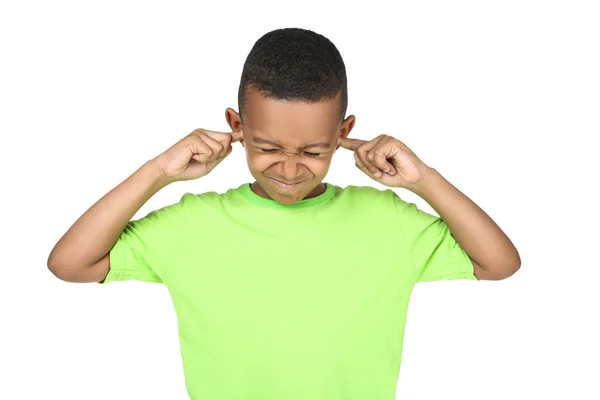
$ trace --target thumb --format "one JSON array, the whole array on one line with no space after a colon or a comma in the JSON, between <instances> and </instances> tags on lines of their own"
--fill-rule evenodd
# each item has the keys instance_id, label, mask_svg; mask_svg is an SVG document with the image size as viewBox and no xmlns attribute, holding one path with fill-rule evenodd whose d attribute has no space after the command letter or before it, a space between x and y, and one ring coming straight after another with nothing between
<instances>
[{"instance_id":1,"label":"thumb","mask_svg":"<svg viewBox=\"0 0 600 400\"><path fill-rule=\"evenodd\" d=\"M366 143L366 141L358 139L353 139L347 138L340 136L338 140L338 145L339 145L344 148L349 150L354 151L361 145L365 143Z\"/></svg>"}]
</instances>

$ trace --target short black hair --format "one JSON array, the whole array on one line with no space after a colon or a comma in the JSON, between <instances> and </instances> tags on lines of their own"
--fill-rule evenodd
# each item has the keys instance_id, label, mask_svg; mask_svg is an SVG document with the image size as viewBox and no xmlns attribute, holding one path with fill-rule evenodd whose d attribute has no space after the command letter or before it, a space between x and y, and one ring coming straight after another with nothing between
<instances>
[{"instance_id":1,"label":"short black hair","mask_svg":"<svg viewBox=\"0 0 600 400\"><path fill-rule=\"evenodd\" d=\"M298 28L283 28L268 32L256 41L245 61L238 93L238 101L239 113L243 116L245 96L247 89L257 90L260 94L268 98L312 102L331 99L341 92L340 99L340 120L344 119L347 107L347 77L344 63L340 53L334 44L326 37L310 30Z\"/></svg>"}]
</instances>

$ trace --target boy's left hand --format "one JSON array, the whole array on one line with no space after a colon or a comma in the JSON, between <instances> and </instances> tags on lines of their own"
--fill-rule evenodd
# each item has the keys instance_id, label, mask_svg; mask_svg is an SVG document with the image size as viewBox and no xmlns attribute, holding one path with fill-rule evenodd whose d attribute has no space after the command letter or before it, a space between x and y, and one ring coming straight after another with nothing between
<instances>
[{"instance_id":1,"label":"boy's left hand","mask_svg":"<svg viewBox=\"0 0 600 400\"><path fill-rule=\"evenodd\" d=\"M381 135L370 141L340 137L338 139L338 145L354 152L354 157L356 161L356 166L374 180L388 187L398 187L409 188L421 182L429 172L430 168L425 164L404 144L393 137L385 135Z\"/></svg>"}]
</instances>

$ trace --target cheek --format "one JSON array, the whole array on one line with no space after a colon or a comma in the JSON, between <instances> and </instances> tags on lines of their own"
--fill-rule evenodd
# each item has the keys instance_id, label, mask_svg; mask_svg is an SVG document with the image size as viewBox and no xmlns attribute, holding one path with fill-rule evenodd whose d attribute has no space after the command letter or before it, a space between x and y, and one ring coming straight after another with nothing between
<instances>
[{"instance_id":1,"label":"cheek","mask_svg":"<svg viewBox=\"0 0 600 400\"><path fill-rule=\"evenodd\" d=\"M331 162L331 158L320 158L318 159L307 159L304 164L314 175L319 176L326 174L329 168Z\"/></svg>"},{"instance_id":2,"label":"cheek","mask_svg":"<svg viewBox=\"0 0 600 400\"><path fill-rule=\"evenodd\" d=\"M247 156L248 165L251 170L259 171L263 171L267 169L272 165L277 162L276 160L271 157L264 155L248 153Z\"/></svg>"}]
</instances>

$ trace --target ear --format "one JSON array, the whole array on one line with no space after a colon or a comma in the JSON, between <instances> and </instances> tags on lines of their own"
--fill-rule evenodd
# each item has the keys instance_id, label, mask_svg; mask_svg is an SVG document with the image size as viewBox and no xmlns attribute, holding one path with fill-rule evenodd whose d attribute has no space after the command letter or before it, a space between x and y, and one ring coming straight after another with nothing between
<instances>
[{"instance_id":1,"label":"ear","mask_svg":"<svg viewBox=\"0 0 600 400\"><path fill-rule=\"evenodd\" d=\"M354 115L349 115L342 123L340 129L339 136L346 138L347 138L349 134L352 130L355 124L356 119ZM339 144L336 148L336 150L340 148Z\"/></svg>"},{"instance_id":2,"label":"ear","mask_svg":"<svg viewBox=\"0 0 600 400\"><path fill-rule=\"evenodd\" d=\"M236 111L231 108L226 108L225 113L226 120L228 124L232 131L237 131L242 130L243 127L241 117ZM240 142L245 148L243 138Z\"/></svg>"}]
</instances>

